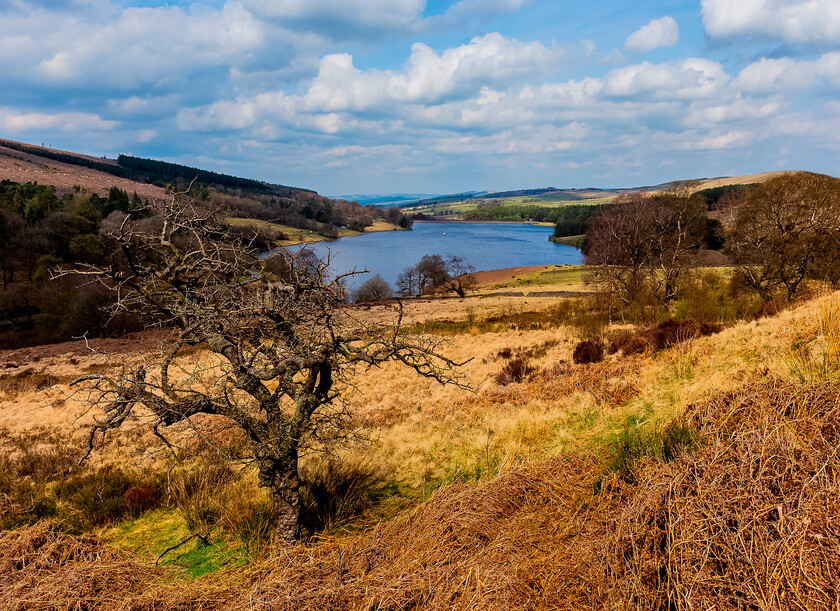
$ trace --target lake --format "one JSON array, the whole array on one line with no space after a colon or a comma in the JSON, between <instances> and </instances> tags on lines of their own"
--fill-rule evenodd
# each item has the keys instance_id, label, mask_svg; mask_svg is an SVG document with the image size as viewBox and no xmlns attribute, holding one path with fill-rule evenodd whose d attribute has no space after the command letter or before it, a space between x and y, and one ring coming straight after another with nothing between
<instances>
[{"instance_id":1,"label":"lake","mask_svg":"<svg viewBox=\"0 0 840 611\"><path fill-rule=\"evenodd\" d=\"M577 265L581 263L581 252L573 247L548 241L554 227L506 223L415 223L411 231L389 231L346 237L334 242L321 242L307 245L321 259L331 256L331 268L337 273L366 269L371 273L355 277L348 285L353 289L377 272L394 287L398 275L405 267L416 264L425 254L439 254L445 257L453 255L461 256L477 270L489 270L522 266L556 264Z\"/></svg>"}]
</instances>

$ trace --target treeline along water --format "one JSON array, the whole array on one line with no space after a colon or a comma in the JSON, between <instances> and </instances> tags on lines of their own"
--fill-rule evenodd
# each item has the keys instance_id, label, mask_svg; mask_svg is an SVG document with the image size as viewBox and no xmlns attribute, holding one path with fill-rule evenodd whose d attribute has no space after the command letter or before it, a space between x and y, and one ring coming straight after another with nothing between
<instances>
[{"instance_id":1,"label":"treeline along water","mask_svg":"<svg viewBox=\"0 0 840 611\"><path fill-rule=\"evenodd\" d=\"M365 234L330 242L321 242L307 246L321 259L330 258L332 270L337 273L366 269L371 273L355 277L349 284L352 288L377 273L394 286L399 273L407 266L415 264L426 254L455 255L462 257L477 270L488 270L531 265L556 264L577 265L581 263L581 252L573 247L548 241L553 232L551 227L522 224L460 222L456 223L415 223L412 231L395 231Z\"/></svg>"}]
</instances>

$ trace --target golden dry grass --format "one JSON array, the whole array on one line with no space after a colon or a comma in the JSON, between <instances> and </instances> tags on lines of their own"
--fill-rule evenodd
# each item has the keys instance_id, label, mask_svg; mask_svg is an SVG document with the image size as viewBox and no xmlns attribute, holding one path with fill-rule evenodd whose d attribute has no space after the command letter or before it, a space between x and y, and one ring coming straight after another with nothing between
<instances>
[{"instance_id":1,"label":"golden dry grass","mask_svg":"<svg viewBox=\"0 0 840 611\"><path fill-rule=\"evenodd\" d=\"M126 585L127 608L449 609L698 608L827 608L834 600L838 567L831 516L836 515L840 408L837 387L797 375L805 367L834 372L833 350L840 293L833 293L767 319L737 324L714 336L693 339L657 353L628 357L612 356L597 365L570 365L572 351L582 332L569 328L459 332L450 336L446 354L457 361L472 358L463 369L475 392L440 386L391 364L365 372L349 401L357 425L377 441L371 448L344 451L376 463L411 494L430 500L366 533L331 537L242 571L210 577L192 586L154 587L140 601ZM639 463L633 485L603 471L603 464L591 451L628 427L643 429L682 415L700 432L704 443L670 464L651 459ZM416 303L415 319L467 317L479 298ZM503 387L494 380L505 362L504 353L533 355L530 363L542 373ZM21 398L31 407L56 388Z\"/></svg>"}]
</instances>

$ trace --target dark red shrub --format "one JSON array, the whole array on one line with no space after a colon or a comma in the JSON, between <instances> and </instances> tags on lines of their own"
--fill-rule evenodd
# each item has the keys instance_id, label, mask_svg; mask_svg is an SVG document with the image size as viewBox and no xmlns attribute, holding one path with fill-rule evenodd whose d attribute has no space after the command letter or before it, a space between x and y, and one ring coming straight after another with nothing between
<instances>
[{"instance_id":1,"label":"dark red shrub","mask_svg":"<svg viewBox=\"0 0 840 611\"><path fill-rule=\"evenodd\" d=\"M574 363L579 364L585 364L601 362L604 358L604 346L600 341L594 340L583 340L577 344L573 352L572 358Z\"/></svg>"},{"instance_id":2,"label":"dark red shrub","mask_svg":"<svg viewBox=\"0 0 840 611\"><path fill-rule=\"evenodd\" d=\"M500 385L505 386L514 383L521 382L529 376L538 370L529 364L527 360L523 358L517 358L508 362L496 376L495 381Z\"/></svg>"}]
</instances>

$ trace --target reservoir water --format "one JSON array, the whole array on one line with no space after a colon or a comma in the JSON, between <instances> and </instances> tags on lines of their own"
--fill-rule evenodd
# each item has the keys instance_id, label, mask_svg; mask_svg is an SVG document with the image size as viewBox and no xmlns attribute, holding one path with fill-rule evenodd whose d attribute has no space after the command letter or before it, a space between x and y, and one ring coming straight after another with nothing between
<instances>
[{"instance_id":1,"label":"reservoir water","mask_svg":"<svg viewBox=\"0 0 840 611\"><path fill-rule=\"evenodd\" d=\"M320 242L306 246L320 258L330 257L332 270L336 273L367 269L371 273L355 277L348 284L352 289L377 273L394 286L398 275L405 267L416 264L425 254L456 255L462 257L478 271L523 266L550 264L580 264L582 255L579 250L571 246L553 243L548 240L553 231L552 227L523 224L495 223L415 223L411 231L393 231L365 234L345 238L332 242Z\"/></svg>"}]
</instances>

